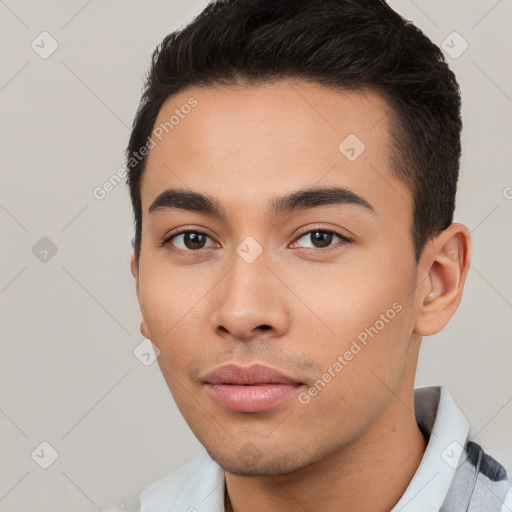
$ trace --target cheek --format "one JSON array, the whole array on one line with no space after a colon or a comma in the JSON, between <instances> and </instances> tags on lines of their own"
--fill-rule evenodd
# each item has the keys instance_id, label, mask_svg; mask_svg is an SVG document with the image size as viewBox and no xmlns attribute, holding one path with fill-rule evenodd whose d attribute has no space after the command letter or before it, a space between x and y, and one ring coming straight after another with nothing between
<instances>
[{"instance_id":1,"label":"cheek","mask_svg":"<svg viewBox=\"0 0 512 512\"><path fill-rule=\"evenodd\" d=\"M318 340L315 346L322 349L316 352L314 356L320 368L326 373L336 362L341 355L344 370L337 373L345 376L334 380L343 381L343 386L363 386L371 384L367 381L370 369L385 382L393 383L400 376L409 341L414 328L413 296L410 292L414 282L414 273L406 270L390 272L389 266L387 273L372 274L366 267L364 272L359 272L353 267L326 272L324 276L320 273L315 274L314 285L308 278L298 283L296 289L298 297L307 297L307 304L310 312L314 313L314 317L310 314L303 319L302 327L308 338ZM374 375L370 378L374 381L378 378ZM351 371L345 371L349 366Z\"/></svg>"},{"instance_id":2,"label":"cheek","mask_svg":"<svg viewBox=\"0 0 512 512\"><path fill-rule=\"evenodd\" d=\"M374 332L375 324L378 332L391 334L408 314L403 312L412 306L410 292L415 282L414 274L408 275L406 270L392 274L372 272L368 266L348 266L332 265L329 269L321 270L309 275L303 274L299 277L295 276L294 291L297 297L304 298L304 304L309 311L309 321L318 333L320 330L334 339L346 340L361 334L362 339L367 329ZM304 307L297 302L297 307ZM313 322L312 315L316 317Z\"/></svg>"},{"instance_id":3,"label":"cheek","mask_svg":"<svg viewBox=\"0 0 512 512\"><path fill-rule=\"evenodd\" d=\"M139 279L139 300L142 314L153 336L160 339L173 332L194 308L206 290L201 279L189 279L185 276L186 272L178 267L173 267L165 262L165 253L159 250L153 255L149 249L141 260Z\"/></svg>"},{"instance_id":4,"label":"cheek","mask_svg":"<svg viewBox=\"0 0 512 512\"><path fill-rule=\"evenodd\" d=\"M201 355L200 344L201 337L199 331L204 324L204 319L200 318L201 308L201 300L207 292L208 288L201 285L201 280L193 280L196 285L185 289L183 284L186 280L179 276L178 271L168 272L160 272L142 271L139 283L139 297L141 313L150 332L151 340L160 350L159 363L163 370L176 372L183 371L184 363L192 358L196 358Z\"/></svg>"},{"instance_id":5,"label":"cheek","mask_svg":"<svg viewBox=\"0 0 512 512\"><path fill-rule=\"evenodd\" d=\"M339 293L337 300L332 303L330 317L325 310L325 319L336 333L323 338L314 355L321 371L317 376L317 380L310 382L306 394L302 396L300 415L306 421L317 418L324 418L327 410L330 420L318 422L317 429L322 430L322 435L337 438L341 424L348 437L356 436L360 429L370 425L383 410L400 381L406 360L409 342L413 327L412 316L412 305L406 294L394 293L386 286L380 291L374 288L366 300L356 300L349 295Z\"/></svg>"}]
</instances>

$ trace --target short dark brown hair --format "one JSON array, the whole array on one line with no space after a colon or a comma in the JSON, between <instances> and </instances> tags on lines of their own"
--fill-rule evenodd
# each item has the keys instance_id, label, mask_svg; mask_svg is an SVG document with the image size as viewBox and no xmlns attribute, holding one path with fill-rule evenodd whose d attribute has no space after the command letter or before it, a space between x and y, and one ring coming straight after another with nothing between
<instances>
[{"instance_id":1,"label":"short dark brown hair","mask_svg":"<svg viewBox=\"0 0 512 512\"><path fill-rule=\"evenodd\" d=\"M372 89L382 94L391 108L391 124L393 173L410 188L414 201L411 231L417 264L426 243L453 222L461 147L460 138L462 128L460 91L455 76L448 66L440 49L416 27L380 0L226 0L211 3L185 27L166 36L153 53L151 65L126 152L128 167L128 183L133 207L135 228L134 249L137 261L140 257L142 222L140 186L147 158L132 158L146 143L152 132L160 109L167 98L188 86L200 85L204 86L271 83L276 80L290 78L308 81L344 90Z\"/></svg>"}]
</instances>

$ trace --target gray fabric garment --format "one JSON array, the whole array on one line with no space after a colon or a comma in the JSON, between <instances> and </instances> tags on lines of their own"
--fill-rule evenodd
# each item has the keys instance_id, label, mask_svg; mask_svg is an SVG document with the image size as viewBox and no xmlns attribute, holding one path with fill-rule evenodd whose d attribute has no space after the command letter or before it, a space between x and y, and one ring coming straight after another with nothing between
<instances>
[{"instance_id":1,"label":"gray fabric garment","mask_svg":"<svg viewBox=\"0 0 512 512\"><path fill-rule=\"evenodd\" d=\"M470 441L466 444L464 455L465 459L458 467L440 512L491 512L512 511L512 504L508 495L509 504L505 503L506 496L510 489L510 483L507 479L507 473L501 464L484 452L480 445Z\"/></svg>"}]
</instances>

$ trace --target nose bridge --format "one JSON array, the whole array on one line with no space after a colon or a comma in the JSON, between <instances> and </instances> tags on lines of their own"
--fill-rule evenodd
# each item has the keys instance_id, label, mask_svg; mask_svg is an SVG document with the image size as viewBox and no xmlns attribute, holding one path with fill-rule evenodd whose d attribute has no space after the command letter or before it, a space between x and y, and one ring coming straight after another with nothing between
<instances>
[{"instance_id":1,"label":"nose bridge","mask_svg":"<svg viewBox=\"0 0 512 512\"><path fill-rule=\"evenodd\" d=\"M216 330L228 331L237 338L244 339L253 336L258 328L272 329L279 333L283 332L287 327L288 323L288 317L284 294L279 289L281 285L269 268L271 262L266 252L256 247L253 241L247 240L239 245L232 258L231 269L219 285L214 307L213 326Z\"/></svg>"}]
</instances>

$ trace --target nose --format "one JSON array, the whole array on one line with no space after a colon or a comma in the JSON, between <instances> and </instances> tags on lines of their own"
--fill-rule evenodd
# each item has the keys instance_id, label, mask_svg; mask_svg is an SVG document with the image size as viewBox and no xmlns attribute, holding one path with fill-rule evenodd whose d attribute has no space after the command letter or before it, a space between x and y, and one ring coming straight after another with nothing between
<instances>
[{"instance_id":1,"label":"nose","mask_svg":"<svg viewBox=\"0 0 512 512\"><path fill-rule=\"evenodd\" d=\"M232 268L217 286L213 302L212 326L217 334L227 339L242 341L247 341L262 335L266 337L277 337L286 332L289 326L289 314L286 288L276 276L276 269L271 267L264 251L255 261L248 263L237 254L234 255Z\"/></svg>"}]
</instances>

